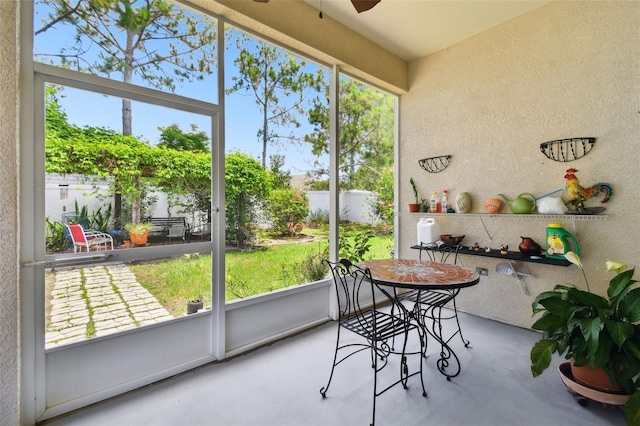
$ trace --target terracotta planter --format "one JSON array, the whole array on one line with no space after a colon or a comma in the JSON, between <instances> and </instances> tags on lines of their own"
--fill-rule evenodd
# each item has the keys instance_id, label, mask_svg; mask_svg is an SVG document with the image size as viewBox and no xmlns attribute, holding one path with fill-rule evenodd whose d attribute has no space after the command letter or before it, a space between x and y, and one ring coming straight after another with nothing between
<instances>
[{"instance_id":1,"label":"terracotta planter","mask_svg":"<svg viewBox=\"0 0 640 426\"><path fill-rule=\"evenodd\" d=\"M412 203L408 204L409 208L409 212L419 212L420 210L420 204L415 203Z\"/></svg>"},{"instance_id":2,"label":"terracotta planter","mask_svg":"<svg viewBox=\"0 0 640 426\"><path fill-rule=\"evenodd\" d=\"M132 244L138 246L143 246L147 244L149 231L147 230L141 234L136 234L130 233L130 239Z\"/></svg>"},{"instance_id":3,"label":"terracotta planter","mask_svg":"<svg viewBox=\"0 0 640 426\"><path fill-rule=\"evenodd\" d=\"M607 372L601 368L591 369L589 365L575 367L573 357L570 361L571 367L571 373L575 381L578 383L591 388L606 392L615 393L623 393L623 389L620 387L613 384L609 378Z\"/></svg>"}]
</instances>

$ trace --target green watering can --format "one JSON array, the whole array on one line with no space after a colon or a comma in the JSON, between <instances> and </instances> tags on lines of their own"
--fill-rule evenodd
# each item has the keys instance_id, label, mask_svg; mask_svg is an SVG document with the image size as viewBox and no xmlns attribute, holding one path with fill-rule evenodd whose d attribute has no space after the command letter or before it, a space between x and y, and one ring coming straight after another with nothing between
<instances>
[{"instance_id":1,"label":"green watering can","mask_svg":"<svg viewBox=\"0 0 640 426\"><path fill-rule=\"evenodd\" d=\"M536 197L529 193L521 193L513 200L511 200L502 194L497 194L504 199L506 203L510 206L512 213L517 214L524 214L531 213L535 210L536 206ZM530 200L523 196L527 196L531 198Z\"/></svg>"}]
</instances>

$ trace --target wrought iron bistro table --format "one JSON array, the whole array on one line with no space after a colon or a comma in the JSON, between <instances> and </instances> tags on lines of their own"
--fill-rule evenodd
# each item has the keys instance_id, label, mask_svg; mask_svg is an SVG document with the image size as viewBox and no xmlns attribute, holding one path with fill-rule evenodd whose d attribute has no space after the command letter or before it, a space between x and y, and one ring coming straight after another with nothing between
<instances>
[{"instance_id":1,"label":"wrought iron bistro table","mask_svg":"<svg viewBox=\"0 0 640 426\"><path fill-rule=\"evenodd\" d=\"M397 294L397 289L408 289L421 291L438 289L450 291L450 296L429 307L427 312L421 313L420 307L416 304L412 314L422 329L438 341L441 348L440 358L437 362L438 370L449 380L460 373L460 361L448 342L442 335L439 310L459 293L460 289L476 285L479 281L479 276L476 271L456 265L431 261L421 261L405 259L381 259L365 261L357 265L369 269L373 280L380 285L393 287ZM425 318L433 319L430 329L427 324ZM448 369L452 361L456 363ZM426 354L426 337L424 351Z\"/></svg>"}]
</instances>

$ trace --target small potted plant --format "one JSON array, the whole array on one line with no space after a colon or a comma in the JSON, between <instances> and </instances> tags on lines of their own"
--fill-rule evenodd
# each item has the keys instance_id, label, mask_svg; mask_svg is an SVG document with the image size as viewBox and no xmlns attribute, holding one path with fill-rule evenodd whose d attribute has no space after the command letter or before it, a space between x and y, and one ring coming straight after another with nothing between
<instances>
[{"instance_id":1,"label":"small potted plant","mask_svg":"<svg viewBox=\"0 0 640 426\"><path fill-rule=\"evenodd\" d=\"M414 196L415 202L413 203L409 203L409 211L412 212L419 212L421 204L420 203L420 197L415 182L413 178L410 178L410 182Z\"/></svg>"},{"instance_id":2,"label":"small potted plant","mask_svg":"<svg viewBox=\"0 0 640 426\"><path fill-rule=\"evenodd\" d=\"M192 314L197 312L201 309L203 308L203 299L201 295L196 298L192 299L187 302L187 314Z\"/></svg>"},{"instance_id":3,"label":"small potted plant","mask_svg":"<svg viewBox=\"0 0 640 426\"><path fill-rule=\"evenodd\" d=\"M147 244L149 232L154 225L151 223L129 223L124 226L129 235L132 244L139 246L143 246Z\"/></svg>"},{"instance_id":4,"label":"small potted plant","mask_svg":"<svg viewBox=\"0 0 640 426\"><path fill-rule=\"evenodd\" d=\"M554 352L572 361L572 374L574 378L579 372L574 372L574 367L588 366L587 370L603 369L613 385L621 388L630 398L624 407L625 418L628 424L640 424L640 288L633 285L639 281L633 279L634 269L627 270L626 265L616 262L606 261L607 269L617 274L610 280L606 298L591 292L579 256L569 251L564 257L581 268L585 280L586 291L574 285L558 285L551 291L543 292L536 297L532 304L533 314L542 313L541 317L533 324L532 328L543 332L542 339L535 343L530 353L531 369L534 378L542 373L550 364ZM595 386L590 386L585 377L583 385L597 389Z\"/></svg>"}]
</instances>

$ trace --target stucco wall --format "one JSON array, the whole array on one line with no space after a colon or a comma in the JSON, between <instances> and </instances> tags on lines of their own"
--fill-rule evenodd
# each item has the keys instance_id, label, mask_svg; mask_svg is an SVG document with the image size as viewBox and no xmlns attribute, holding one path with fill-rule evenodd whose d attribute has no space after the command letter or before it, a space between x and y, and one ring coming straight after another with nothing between
<instances>
[{"instance_id":1,"label":"stucco wall","mask_svg":"<svg viewBox=\"0 0 640 426\"><path fill-rule=\"evenodd\" d=\"M400 169L400 256L418 257L409 247L415 240L417 215L408 213L406 206L412 196L408 178L413 177L424 197L436 190L449 189L452 200L461 190L472 193L474 213L484 213L481 202L501 192L511 197L528 191L538 196L563 187L565 170L569 167L577 167L579 180L584 186L603 181L613 185L615 194L606 206L609 217L606 222L576 222L576 230L591 286L604 293L610 276L604 269L604 261L609 258L640 265L636 235L640 234L638 184L638 141L640 134L640 2L554 2L449 48L410 64L410 91L401 98ZM532 295L526 295L515 279L495 273L496 261L466 256L462 259L466 266L489 268L489 276L482 278L480 285L462 292L459 305L463 310L489 318L527 327L532 324L531 303L535 295L562 282L583 282L578 268L527 264L536 277L525 280ZM516 250L522 236L529 236L543 244L547 220L484 219L492 244L478 217L457 218L452 215L438 218L443 233L466 233L465 243L497 248L504 243ZM595 148L586 157L570 163L555 162L542 155L539 147L542 142L564 138L596 136ZM415 159L452 154L451 164L443 172L431 174L421 169ZM571 222L564 222L566 229L573 231ZM587 206L601 205L593 199ZM503 205L502 213L510 211Z\"/></svg>"},{"instance_id":2,"label":"stucco wall","mask_svg":"<svg viewBox=\"0 0 640 426\"><path fill-rule=\"evenodd\" d=\"M0 251L0 307L0 423L10 425L19 424L18 334L17 240L18 233L17 218L17 177L16 146L18 122L17 118L18 78L17 68L16 33L17 1L0 1L0 156L3 160L0 170L0 234L2 238Z\"/></svg>"}]
</instances>

